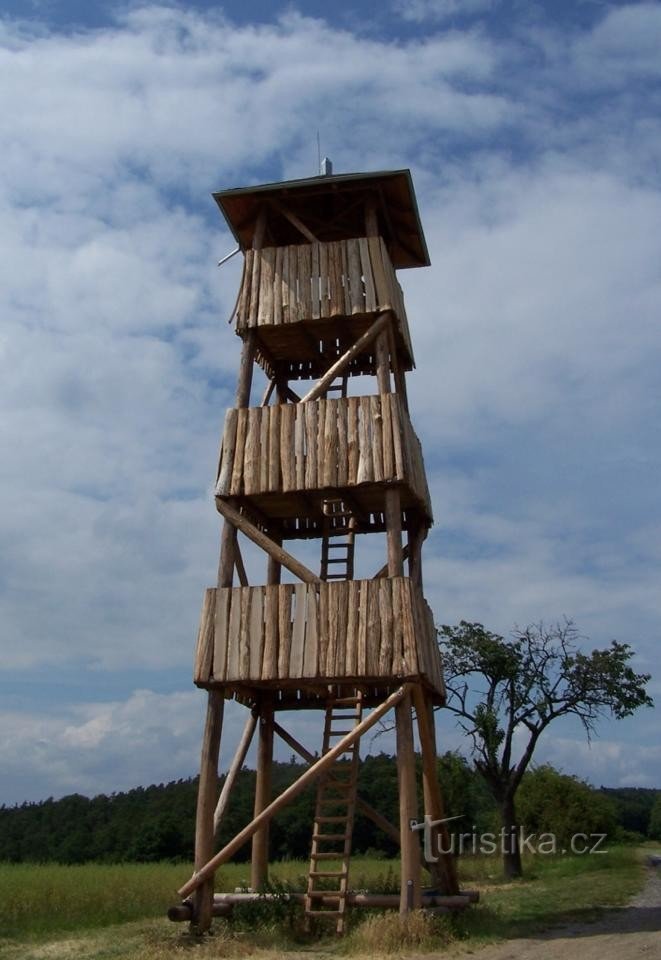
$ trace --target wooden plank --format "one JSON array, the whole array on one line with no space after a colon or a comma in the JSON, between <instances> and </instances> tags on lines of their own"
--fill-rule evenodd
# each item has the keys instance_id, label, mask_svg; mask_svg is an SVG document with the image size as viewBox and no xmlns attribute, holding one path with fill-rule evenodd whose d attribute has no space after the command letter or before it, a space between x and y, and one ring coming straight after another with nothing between
<instances>
[{"instance_id":1,"label":"wooden plank","mask_svg":"<svg viewBox=\"0 0 661 960\"><path fill-rule=\"evenodd\" d=\"M348 260L347 241L340 241L342 278L343 280L343 313L346 317L351 315L351 302L349 286L349 267Z\"/></svg>"},{"instance_id":2,"label":"wooden plank","mask_svg":"<svg viewBox=\"0 0 661 960\"><path fill-rule=\"evenodd\" d=\"M280 325L282 322L282 272L284 248L280 246L276 248L274 265L273 286L273 316L272 321L273 325Z\"/></svg>"},{"instance_id":3,"label":"wooden plank","mask_svg":"<svg viewBox=\"0 0 661 960\"><path fill-rule=\"evenodd\" d=\"M214 680L223 681L227 678L228 662L228 641L229 621L231 588L218 588L216 592L214 636L213 673Z\"/></svg>"},{"instance_id":4,"label":"wooden plank","mask_svg":"<svg viewBox=\"0 0 661 960\"><path fill-rule=\"evenodd\" d=\"M306 584L300 583L295 585L294 594L294 601L295 607L293 617L293 623L288 675L292 678L299 678L304 675L303 670L305 646L306 618L307 607L306 598L308 590L313 588Z\"/></svg>"},{"instance_id":5,"label":"wooden plank","mask_svg":"<svg viewBox=\"0 0 661 960\"><path fill-rule=\"evenodd\" d=\"M292 584L284 584L279 587L279 638L278 661L278 678L287 678L288 674L291 646L292 623L291 618L291 607L294 588Z\"/></svg>"},{"instance_id":6,"label":"wooden plank","mask_svg":"<svg viewBox=\"0 0 661 960\"><path fill-rule=\"evenodd\" d=\"M267 585L265 589L264 609L265 635L262 672L262 678L268 680L278 678L278 647L279 603L279 585Z\"/></svg>"},{"instance_id":7,"label":"wooden plank","mask_svg":"<svg viewBox=\"0 0 661 960\"><path fill-rule=\"evenodd\" d=\"M405 672L405 666L403 654L403 636L402 613L401 584L401 577L391 578L393 613L393 656L391 672L393 676L401 677Z\"/></svg>"},{"instance_id":8,"label":"wooden plank","mask_svg":"<svg viewBox=\"0 0 661 960\"><path fill-rule=\"evenodd\" d=\"M372 447L374 478L375 482L380 482L384 479L383 458L383 419L382 415L383 399L388 395L382 395L378 396L370 396L370 417L372 441Z\"/></svg>"},{"instance_id":9,"label":"wooden plank","mask_svg":"<svg viewBox=\"0 0 661 960\"><path fill-rule=\"evenodd\" d=\"M207 683L211 677L213 666L215 609L216 601L216 590L212 588L205 589L195 649L193 678L195 683L202 682Z\"/></svg>"},{"instance_id":10,"label":"wooden plank","mask_svg":"<svg viewBox=\"0 0 661 960\"><path fill-rule=\"evenodd\" d=\"M338 400L327 400L324 430L324 460L323 483L323 487L337 487L337 410Z\"/></svg>"},{"instance_id":11,"label":"wooden plank","mask_svg":"<svg viewBox=\"0 0 661 960\"><path fill-rule=\"evenodd\" d=\"M264 587L252 587L251 592L249 634L249 677L253 680L261 680L264 643Z\"/></svg>"},{"instance_id":12,"label":"wooden plank","mask_svg":"<svg viewBox=\"0 0 661 960\"><path fill-rule=\"evenodd\" d=\"M269 488L269 446L270 440L269 433L270 419L268 407L264 407L259 410L259 430L260 434L259 449L259 492L267 492Z\"/></svg>"},{"instance_id":13,"label":"wooden plank","mask_svg":"<svg viewBox=\"0 0 661 960\"><path fill-rule=\"evenodd\" d=\"M326 409L328 401L324 399L320 399L317 404L317 487L321 489L324 485L324 478L326 474L325 455L325 435Z\"/></svg>"},{"instance_id":14,"label":"wooden plank","mask_svg":"<svg viewBox=\"0 0 661 960\"><path fill-rule=\"evenodd\" d=\"M250 306L250 292L252 280L252 273L254 257L254 251L250 249L245 252L244 263L240 295L237 310L237 331L247 326Z\"/></svg>"},{"instance_id":15,"label":"wooden plank","mask_svg":"<svg viewBox=\"0 0 661 960\"><path fill-rule=\"evenodd\" d=\"M329 584L325 582L320 582L319 587L319 620L318 643L318 676L322 677L325 676L327 650L328 648L328 620L329 598Z\"/></svg>"},{"instance_id":16,"label":"wooden plank","mask_svg":"<svg viewBox=\"0 0 661 960\"><path fill-rule=\"evenodd\" d=\"M237 409L231 408L226 411L219 469L216 488L216 494L220 496L230 495L230 493L236 444L238 413Z\"/></svg>"},{"instance_id":17,"label":"wooden plank","mask_svg":"<svg viewBox=\"0 0 661 960\"><path fill-rule=\"evenodd\" d=\"M358 629L359 619L360 589L360 581L356 580L348 581L346 643L345 660L347 676L357 676Z\"/></svg>"},{"instance_id":18,"label":"wooden plank","mask_svg":"<svg viewBox=\"0 0 661 960\"><path fill-rule=\"evenodd\" d=\"M348 474L347 481L349 485L355 485L358 481L359 447L359 398L355 397L349 397L347 403L347 437L348 459Z\"/></svg>"},{"instance_id":19,"label":"wooden plank","mask_svg":"<svg viewBox=\"0 0 661 960\"><path fill-rule=\"evenodd\" d=\"M232 496L242 495L243 491L243 475L244 453L247 426L248 412L248 407L237 411L237 425L236 440L234 460L230 490Z\"/></svg>"},{"instance_id":20,"label":"wooden plank","mask_svg":"<svg viewBox=\"0 0 661 960\"><path fill-rule=\"evenodd\" d=\"M368 585L370 581L361 580L360 585L359 612L357 642L356 669L359 676L367 676L368 658L367 652L368 638L369 594Z\"/></svg>"},{"instance_id":21,"label":"wooden plank","mask_svg":"<svg viewBox=\"0 0 661 960\"><path fill-rule=\"evenodd\" d=\"M257 316L258 325L273 325L274 276L275 270L275 247L266 248L261 251L261 270L258 313Z\"/></svg>"},{"instance_id":22,"label":"wooden plank","mask_svg":"<svg viewBox=\"0 0 661 960\"><path fill-rule=\"evenodd\" d=\"M372 451L370 397L360 397L359 402L360 417L359 424L359 457L357 477L357 483L371 482L374 478Z\"/></svg>"},{"instance_id":23,"label":"wooden plank","mask_svg":"<svg viewBox=\"0 0 661 960\"><path fill-rule=\"evenodd\" d=\"M318 242L312 244L310 252L311 258L311 317L314 319L320 319L320 286L319 282L320 264L320 245Z\"/></svg>"},{"instance_id":24,"label":"wooden plank","mask_svg":"<svg viewBox=\"0 0 661 960\"><path fill-rule=\"evenodd\" d=\"M329 244L329 267L331 286L330 317L340 316L344 314L344 293L342 279L342 257L341 242L337 241Z\"/></svg>"},{"instance_id":25,"label":"wooden plank","mask_svg":"<svg viewBox=\"0 0 661 960\"><path fill-rule=\"evenodd\" d=\"M281 481L280 458L280 418L281 404L276 404L268 408L269 424L269 436L268 459L269 467L268 490L271 492L276 492L282 489Z\"/></svg>"},{"instance_id":26,"label":"wooden plank","mask_svg":"<svg viewBox=\"0 0 661 960\"><path fill-rule=\"evenodd\" d=\"M228 634L227 677L228 680L236 680L240 679L240 639L241 617L241 590L245 588L234 588L227 591L230 595L230 608Z\"/></svg>"},{"instance_id":27,"label":"wooden plank","mask_svg":"<svg viewBox=\"0 0 661 960\"><path fill-rule=\"evenodd\" d=\"M392 306L391 287L384 266L382 256L381 237L369 237L368 242L376 293L377 309L384 310L391 310Z\"/></svg>"},{"instance_id":28,"label":"wooden plank","mask_svg":"<svg viewBox=\"0 0 661 960\"><path fill-rule=\"evenodd\" d=\"M392 405L395 394L389 394L381 396L381 402L383 425L382 435L383 473L384 480L389 481L394 479L394 451L392 431L393 431L392 416Z\"/></svg>"},{"instance_id":29,"label":"wooden plank","mask_svg":"<svg viewBox=\"0 0 661 960\"><path fill-rule=\"evenodd\" d=\"M379 588L379 604L381 619L381 640L378 665L378 674L382 676L390 676L393 657L393 620L392 585L390 580L385 578L375 581Z\"/></svg>"},{"instance_id":30,"label":"wooden plank","mask_svg":"<svg viewBox=\"0 0 661 960\"><path fill-rule=\"evenodd\" d=\"M245 495L250 495L258 491L259 487L260 455L260 439L259 420L261 408L253 407L248 409L248 421L244 453L244 466L243 475Z\"/></svg>"},{"instance_id":31,"label":"wooden plank","mask_svg":"<svg viewBox=\"0 0 661 960\"><path fill-rule=\"evenodd\" d=\"M250 301L248 316L248 327L256 327L258 320L259 295L260 287L260 277L262 257L260 251L253 250L253 263L251 280Z\"/></svg>"},{"instance_id":32,"label":"wooden plank","mask_svg":"<svg viewBox=\"0 0 661 960\"><path fill-rule=\"evenodd\" d=\"M403 654L406 665L406 672L412 676L419 674L419 669L411 592L411 585L409 579L401 578L402 617L403 631Z\"/></svg>"},{"instance_id":33,"label":"wooden plank","mask_svg":"<svg viewBox=\"0 0 661 960\"><path fill-rule=\"evenodd\" d=\"M337 474L336 483L338 487L346 487L348 480L348 444L347 431L348 403L346 398L336 401L337 423Z\"/></svg>"},{"instance_id":34,"label":"wooden plank","mask_svg":"<svg viewBox=\"0 0 661 960\"><path fill-rule=\"evenodd\" d=\"M282 310L282 324L290 322L291 316L291 304L295 302L295 281L292 293L292 288L290 274L290 264L289 247L282 247L282 286L281 290Z\"/></svg>"},{"instance_id":35,"label":"wooden plank","mask_svg":"<svg viewBox=\"0 0 661 960\"><path fill-rule=\"evenodd\" d=\"M359 246L361 268L365 284L365 312L371 312L377 310L376 294L372 268L369 251L369 245L366 238L361 238L358 240Z\"/></svg>"},{"instance_id":36,"label":"wooden plank","mask_svg":"<svg viewBox=\"0 0 661 960\"><path fill-rule=\"evenodd\" d=\"M332 677L336 676L335 667L337 652L338 638L338 589L339 583L335 582L328 582L328 605L327 612L328 634L328 641L325 654L324 675L328 677Z\"/></svg>"},{"instance_id":37,"label":"wooden plank","mask_svg":"<svg viewBox=\"0 0 661 960\"><path fill-rule=\"evenodd\" d=\"M294 434L294 426L295 406L290 404L281 404L280 425L280 464L283 484L282 488L285 493L296 489Z\"/></svg>"},{"instance_id":38,"label":"wooden plank","mask_svg":"<svg viewBox=\"0 0 661 960\"><path fill-rule=\"evenodd\" d=\"M252 595L252 589L249 587L236 588L240 591L240 618L239 641L239 677L242 679L249 679L250 673L250 615Z\"/></svg>"},{"instance_id":39,"label":"wooden plank","mask_svg":"<svg viewBox=\"0 0 661 960\"><path fill-rule=\"evenodd\" d=\"M395 475L396 479L403 481L407 480L405 471L404 456L402 446L402 425L403 413L397 396L393 395L391 410L392 414L392 428L393 444Z\"/></svg>"},{"instance_id":40,"label":"wooden plank","mask_svg":"<svg viewBox=\"0 0 661 960\"><path fill-rule=\"evenodd\" d=\"M349 238L346 242L350 310L351 314L360 314L365 312L365 305L361 275L360 249L358 240Z\"/></svg>"},{"instance_id":41,"label":"wooden plank","mask_svg":"<svg viewBox=\"0 0 661 960\"><path fill-rule=\"evenodd\" d=\"M299 291L298 320L310 320L312 313L311 280L311 251L309 243L298 246L298 283Z\"/></svg>"},{"instance_id":42,"label":"wooden plank","mask_svg":"<svg viewBox=\"0 0 661 960\"><path fill-rule=\"evenodd\" d=\"M306 465L305 450L305 407L295 403L292 407L294 414L294 436L296 489L301 491L305 489L305 469Z\"/></svg>"},{"instance_id":43,"label":"wooden plank","mask_svg":"<svg viewBox=\"0 0 661 960\"><path fill-rule=\"evenodd\" d=\"M367 580L363 582L367 585L368 599L367 653L367 676L376 676L379 672L379 650L381 642L381 619L379 606L380 586L380 580Z\"/></svg>"},{"instance_id":44,"label":"wooden plank","mask_svg":"<svg viewBox=\"0 0 661 960\"><path fill-rule=\"evenodd\" d=\"M330 309L329 268L329 244L322 242L319 246L319 262L320 284L320 314L321 318L328 318Z\"/></svg>"},{"instance_id":45,"label":"wooden plank","mask_svg":"<svg viewBox=\"0 0 661 960\"><path fill-rule=\"evenodd\" d=\"M346 650L347 645L346 640L347 636L348 618L349 581L344 582L339 581L334 584L334 604L336 611L337 620L335 646L335 660L333 670L335 677L347 676Z\"/></svg>"},{"instance_id":46,"label":"wooden plank","mask_svg":"<svg viewBox=\"0 0 661 960\"><path fill-rule=\"evenodd\" d=\"M318 407L316 402L300 404L300 408L304 415L305 421L305 435L306 455L304 488L308 490L316 489L318 485L317 477L318 457Z\"/></svg>"},{"instance_id":47,"label":"wooden plank","mask_svg":"<svg viewBox=\"0 0 661 960\"><path fill-rule=\"evenodd\" d=\"M307 678L313 678L318 675L319 623L319 608L317 588L313 585L308 585L306 593L306 625L303 676Z\"/></svg>"}]
</instances>

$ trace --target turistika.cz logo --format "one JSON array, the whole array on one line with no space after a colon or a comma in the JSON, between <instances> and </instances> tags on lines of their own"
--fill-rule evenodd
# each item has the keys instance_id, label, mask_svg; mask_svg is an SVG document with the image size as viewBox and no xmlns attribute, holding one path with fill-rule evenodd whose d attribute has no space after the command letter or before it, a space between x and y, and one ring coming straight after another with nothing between
<instances>
[{"instance_id":1,"label":"turistika.cz logo","mask_svg":"<svg viewBox=\"0 0 661 960\"><path fill-rule=\"evenodd\" d=\"M410 829L415 832L422 832L425 862L438 862L440 856L448 854L478 854L487 855L512 853L517 849L521 851L540 855L573 854L577 855L606 853L603 844L607 835L600 833L576 833L571 836L567 845L560 844L555 834L550 832L529 833L524 826L508 830L503 827L498 833L488 832L478 833L475 826L468 832L447 835L435 828L455 820L462 819L462 815L433 820L430 816L425 816L423 821L411 820Z\"/></svg>"}]
</instances>

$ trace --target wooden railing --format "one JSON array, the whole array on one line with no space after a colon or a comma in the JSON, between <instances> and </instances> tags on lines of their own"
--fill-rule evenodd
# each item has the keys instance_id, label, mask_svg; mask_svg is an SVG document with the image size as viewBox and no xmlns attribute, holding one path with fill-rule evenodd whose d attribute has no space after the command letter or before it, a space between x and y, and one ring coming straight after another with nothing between
<instances>
[{"instance_id":1,"label":"wooden railing","mask_svg":"<svg viewBox=\"0 0 661 960\"><path fill-rule=\"evenodd\" d=\"M259 251L246 250L243 275L236 311L237 330L239 334L251 327L284 325L309 320L322 320L327 318L362 315L391 310L396 316L402 337L412 358L412 351L402 292L382 237L364 237L325 243L304 244L265 248Z\"/></svg>"},{"instance_id":2,"label":"wooden railing","mask_svg":"<svg viewBox=\"0 0 661 960\"><path fill-rule=\"evenodd\" d=\"M215 495L223 497L347 487L370 483L406 483L431 518L431 508L420 444L398 394L367 396L228 410L226 416Z\"/></svg>"},{"instance_id":3,"label":"wooden railing","mask_svg":"<svg viewBox=\"0 0 661 960\"><path fill-rule=\"evenodd\" d=\"M194 675L195 683L246 684L289 681L338 681L344 678L389 679L396 680L424 676L437 692L443 692L440 660L432 614L419 589L406 577L214 589L206 590L197 642Z\"/></svg>"}]
</instances>

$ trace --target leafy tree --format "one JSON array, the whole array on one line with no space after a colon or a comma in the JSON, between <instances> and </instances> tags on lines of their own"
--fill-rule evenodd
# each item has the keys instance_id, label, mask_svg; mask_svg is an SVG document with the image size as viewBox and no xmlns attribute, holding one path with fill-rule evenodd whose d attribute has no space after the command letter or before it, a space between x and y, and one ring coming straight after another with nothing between
<instances>
[{"instance_id":1,"label":"leafy tree","mask_svg":"<svg viewBox=\"0 0 661 960\"><path fill-rule=\"evenodd\" d=\"M604 795L579 778L561 773L549 765L543 765L527 771L523 778L517 798L517 809L519 818L527 833L549 833L554 835L559 847L570 849L571 838L579 834L612 836L615 831L616 820L614 806Z\"/></svg>"},{"instance_id":2,"label":"leafy tree","mask_svg":"<svg viewBox=\"0 0 661 960\"><path fill-rule=\"evenodd\" d=\"M630 664L633 653L629 645L613 641L609 647L586 654L579 649L579 634L571 621L547 627L542 623L515 630L508 639L489 631L482 624L463 621L457 626L443 626L439 632L447 695L446 708L456 716L461 727L471 739L475 766L499 806L503 831L503 858L506 877L517 877L522 873L518 834L520 823L514 801L524 774L530 763L541 735L552 722L563 716L578 717L589 739L599 719L609 714L619 719L631 715L638 707L653 704L645 689L649 674L636 674ZM525 743L520 753L516 756L516 744Z\"/></svg>"}]
</instances>

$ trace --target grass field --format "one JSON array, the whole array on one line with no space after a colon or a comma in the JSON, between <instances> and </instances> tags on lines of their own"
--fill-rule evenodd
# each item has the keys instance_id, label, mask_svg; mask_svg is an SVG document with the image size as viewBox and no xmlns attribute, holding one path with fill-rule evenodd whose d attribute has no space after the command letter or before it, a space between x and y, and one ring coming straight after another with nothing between
<instances>
[{"instance_id":1,"label":"grass field","mask_svg":"<svg viewBox=\"0 0 661 960\"><path fill-rule=\"evenodd\" d=\"M526 933L570 916L587 918L603 907L622 904L642 886L643 874L640 858L632 848L613 848L607 855L578 857L538 857L527 860L525 880L506 884L500 877L500 865L495 858L465 857L460 860L461 885L481 890L481 902L462 915L431 920L414 915L403 937L396 915L355 913L350 936L341 942L304 940L298 923L283 904L240 909L232 923L217 921L215 936L197 944L187 933L186 925L173 925L164 918L168 906L176 901L175 891L192 872L186 864L57 866L53 865L0 865L0 959L5 960L105 960L124 957L134 960L162 960L191 955L213 958L222 956L274 958L304 950L308 958L316 953L373 956L410 949L427 950L461 944L467 946ZM352 888L391 891L397 886L398 862L357 858L352 862ZM274 883L301 888L307 865L301 861L275 864L270 870ZM247 883L248 866L231 864L217 874L217 889L230 890Z\"/></svg>"}]
</instances>

